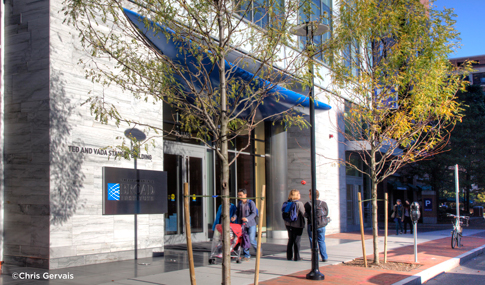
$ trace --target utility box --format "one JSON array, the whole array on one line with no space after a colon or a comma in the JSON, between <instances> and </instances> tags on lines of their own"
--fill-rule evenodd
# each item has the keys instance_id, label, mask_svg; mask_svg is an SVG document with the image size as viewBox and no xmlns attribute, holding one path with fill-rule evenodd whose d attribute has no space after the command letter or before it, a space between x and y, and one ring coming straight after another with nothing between
<instances>
[{"instance_id":1,"label":"utility box","mask_svg":"<svg viewBox=\"0 0 485 285\"><path fill-rule=\"evenodd\" d=\"M481 206L474 206L473 209L473 216L476 217L483 217L483 207Z\"/></svg>"}]
</instances>

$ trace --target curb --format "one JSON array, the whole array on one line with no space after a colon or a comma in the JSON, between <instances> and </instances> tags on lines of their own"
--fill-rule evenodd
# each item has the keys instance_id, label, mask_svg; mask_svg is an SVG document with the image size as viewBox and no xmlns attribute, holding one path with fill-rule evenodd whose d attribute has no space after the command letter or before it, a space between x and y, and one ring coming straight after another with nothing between
<instances>
[{"instance_id":1,"label":"curb","mask_svg":"<svg viewBox=\"0 0 485 285\"><path fill-rule=\"evenodd\" d=\"M391 284L394 285L420 285L440 274L450 270L460 265L485 252L485 245L479 247L446 261L436 265L421 272L407 278L398 282Z\"/></svg>"}]
</instances>

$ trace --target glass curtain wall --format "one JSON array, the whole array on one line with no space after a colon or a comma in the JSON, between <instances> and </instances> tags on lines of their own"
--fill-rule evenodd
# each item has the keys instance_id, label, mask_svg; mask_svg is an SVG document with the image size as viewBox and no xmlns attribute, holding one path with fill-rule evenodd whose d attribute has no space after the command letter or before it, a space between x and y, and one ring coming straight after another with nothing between
<instances>
[{"instance_id":1,"label":"glass curtain wall","mask_svg":"<svg viewBox=\"0 0 485 285\"><path fill-rule=\"evenodd\" d=\"M164 170L168 172L168 212L166 216L166 235L181 234L183 230L182 218L177 216L183 212L183 200L180 195L182 187L182 176L187 175L191 190L191 194L202 195L203 169L205 167L207 195L221 195L221 185L220 176L221 166L217 154L207 147L207 161L203 162L201 158L191 157L184 158L180 155L164 154ZM229 179L230 197L237 197L237 189L246 188L249 197L261 197L262 186L266 184L265 159L265 131L264 124L260 124L248 135L242 134L229 143L229 159L233 160L237 151L242 150L236 160L230 167ZM190 207L192 232L203 232L203 198L190 199ZM168 104L164 104L164 129L180 132L178 124L178 112L172 108ZM216 217L217 211L221 203L221 198L207 198L207 204L206 215L210 238L212 232L212 225ZM167 136L163 138L168 141L176 141L182 143L202 145L196 140L181 139L174 136ZM261 200L255 199L257 207L261 209ZM234 198L231 202L237 206L237 202ZM186 173L182 173L185 169Z\"/></svg>"},{"instance_id":2,"label":"glass curtain wall","mask_svg":"<svg viewBox=\"0 0 485 285\"><path fill-rule=\"evenodd\" d=\"M237 197L237 190L242 188L246 189L248 197L261 197L262 186L266 184L265 165L265 159L264 161L265 150L264 124L259 124L250 136L246 135L240 135L230 143L230 147L229 160L234 159L237 150L242 150L234 163L230 166L229 173L229 179L230 197ZM213 181L214 188L209 188L209 192L215 193L217 195L221 195L221 184L220 177L221 165L218 156L214 154L212 156L214 163ZM221 204L221 198L213 198L212 202L214 214L213 215L214 219L208 221L210 223L214 220L218 209ZM261 207L261 202L258 198L254 200L259 210ZM237 200L232 198L231 203L237 206ZM212 229L212 224L209 224L209 228ZM248 139L250 141L248 147Z\"/></svg>"},{"instance_id":3,"label":"glass curtain wall","mask_svg":"<svg viewBox=\"0 0 485 285\"><path fill-rule=\"evenodd\" d=\"M284 0L250 0L246 1L242 1L238 10L238 14L247 20L253 23L262 28L266 28L269 26L279 26L279 21L283 18L284 12ZM271 10L274 14L270 15L270 8L272 8Z\"/></svg>"}]
</instances>

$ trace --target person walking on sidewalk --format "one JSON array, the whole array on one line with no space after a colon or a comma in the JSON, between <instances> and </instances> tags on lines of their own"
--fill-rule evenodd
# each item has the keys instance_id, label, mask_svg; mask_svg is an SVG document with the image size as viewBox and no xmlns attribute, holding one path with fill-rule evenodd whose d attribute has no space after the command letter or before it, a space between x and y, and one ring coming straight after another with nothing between
<instances>
[{"instance_id":1,"label":"person walking on sidewalk","mask_svg":"<svg viewBox=\"0 0 485 285\"><path fill-rule=\"evenodd\" d=\"M413 228L412 221L410 217L410 203L408 199L406 199L405 202L404 206L403 204L404 210L404 234L408 233L407 232L407 226L409 223L410 233L411 234L413 234Z\"/></svg>"},{"instance_id":2,"label":"person walking on sidewalk","mask_svg":"<svg viewBox=\"0 0 485 285\"><path fill-rule=\"evenodd\" d=\"M230 220L239 224L245 224L244 230L246 232L242 234L248 234L249 236L250 243L257 253L256 231L256 223L257 209L255 203L251 200L247 199L247 193L246 189L239 189L237 195L239 200L236 213ZM244 256L243 260L247 261L251 258L250 251L250 247L244 250Z\"/></svg>"},{"instance_id":3,"label":"person walking on sidewalk","mask_svg":"<svg viewBox=\"0 0 485 285\"><path fill-rule=\"evenodd\" d=\"M399 235L399 233L403 234L403 225L402 223L404 219L403 212L403 207L400 199L397 199L395 206L394 204L393 213L391 217L392 219L393 217L396 224L396 235Z\"/></svg>"},{"instance_id":4,"label":"person walking on sidewalk","mask_svg":"<svg viewBox=\"0 0 485 285\"><path fill-rule=\"evenodd\" d=\"M291 209L294 213L293 221L289 221L285 219L285 224L288 234L289 239L287 245L287 260L292 260L297 261L301 260L300 253L300 244L301 238L305 224L304 211L304 206L300 199L300 192L295 189L290 191L288 198L288 203L293 202Z\"/></svg>"},{"instance_id":5,"label":"person walking on sidewalk","mask_svg":"<svg viewBox=\"0 0 485 285\"><path fill-rule=\"evenodd\" d=\"M315 189L317 202L316 200L317 215L316 219L317 219L316 225L318 246L319 250L322 260L322 262L326 262L328 258L326 251L325 237L326 225L324 226L322 221L318 221L319 216L318 214L321 210L321 215L324 215L322 220L327 218L328 212L328 207L325 201L318 200L319 196L319 191ZM309 194L310 201L304 204L305 212L305 216L307 219L307 230L311 246L313 249L312 236L313 238L312 231L314 227L311 221L312 211L311 201L312 197L311 188Z\"/></svg>"}]
</instances>

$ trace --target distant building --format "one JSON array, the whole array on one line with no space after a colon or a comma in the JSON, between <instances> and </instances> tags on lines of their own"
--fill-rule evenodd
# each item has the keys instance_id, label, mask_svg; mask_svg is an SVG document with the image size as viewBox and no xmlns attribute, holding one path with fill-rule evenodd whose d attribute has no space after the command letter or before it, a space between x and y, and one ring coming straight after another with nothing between
<instances>
[{"instance_id":1,"label":"distant building","mask_svg":"<svg viewBox=\"0 0 485 285\"><path fill-rule=\"evenodd\" d=\"M476 55L478 56L473 56L456 58L450 59L451 63L458 66L462 65L465 61L472 61L476 62L472 64L474 70L473 72L469 74L469 80L471 84L476 85L481 85L482 89L485 90L485 55Z\"/></svg>"}]
</instances>

